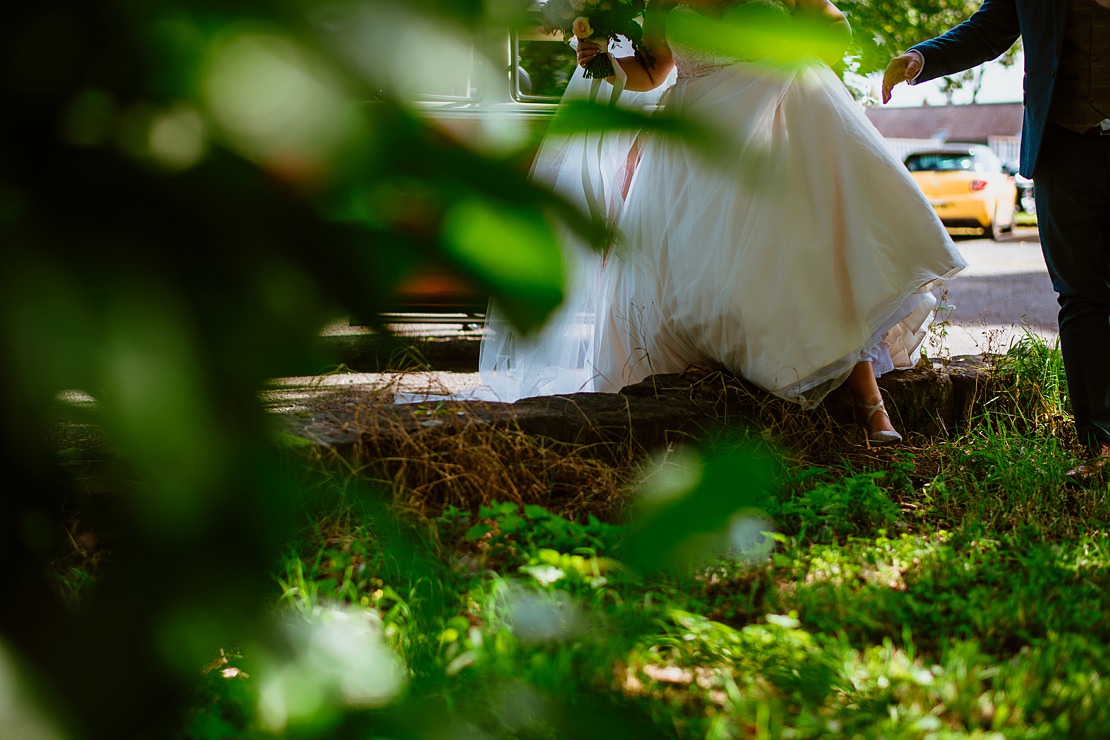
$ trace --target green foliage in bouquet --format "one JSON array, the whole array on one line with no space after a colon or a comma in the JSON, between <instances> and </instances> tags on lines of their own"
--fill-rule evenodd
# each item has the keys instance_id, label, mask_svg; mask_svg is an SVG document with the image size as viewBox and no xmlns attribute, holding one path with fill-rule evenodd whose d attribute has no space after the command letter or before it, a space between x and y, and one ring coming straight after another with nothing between
<instances>
[{"instance_id":1,"label":"green foliage in bouquet","mask_svg":"<svg viewBox=\"0 0 1110 740\"><path fill-rule=\"evenodd\" d=\"M641 20L645 12L646 0L548 0L540 10L544 29L550 33L561 32L567 42L572 37L594 41L607 48L610 41L618 41L621 36L630 41L637 56L649 64L650 58L642 47L642 33ZM606 55L599 55L584 67L585 78L602 79L615 74L610 57Z\"/></svg>"}]
</instances>

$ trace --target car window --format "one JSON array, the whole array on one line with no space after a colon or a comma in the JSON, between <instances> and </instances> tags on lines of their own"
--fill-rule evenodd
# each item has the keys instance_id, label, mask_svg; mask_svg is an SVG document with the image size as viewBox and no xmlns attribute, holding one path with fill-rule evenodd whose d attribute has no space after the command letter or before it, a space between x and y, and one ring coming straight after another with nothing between
<instances>
[{"instance_id":1,"label":"car window","mask_svg":"<svg viewBox=\"0 0 1110 740\"><path fill-rule=\"evenodd\" d=\"M452 59L454 63L437 66L437 75L424 75L410 89L411 100L475 100L480 97L481 91L478 82L479 75L478 68L482 61L473 48L469 48Z\"/></svg>"},{"instance_id":2,"label":"car window","mask_svg":"<svg viewBox=\"0 0 1110 740\"><path fill-rule=\"evenodd\" d=\"M538 31L531 32L517 32L512 35L512 56L517 61L512 70L513 98L519 101L538 101L555 102L559 100L576 66L575 50L558 35L548 35Z\"/></svg>"},{"instance_id":3,"label":"car window","mask_svg":"<svg viewBox=\"0 0 1110 740\"><path fill-rule=\"evenodd\" d=\"M489 61L475 48L475 39L448 24L440 23L423 14L412 12L400 5L370 9L356 3L331 3L325 1L313 4L308 16L312 28L327 37L336 50L382 84L373 98L395 97L408 102L471 102L479 100L487 91L483 89L483 79L488 77Z\"/></svg>"},{"instance_id":4,"label":"car window","mask_svg":"<svg viewBox=\"0 0 1110 740\"><path fill-rule=\"evenodd\" d=\"M909 171L970 171L977 170L973 157L966 153L922 153L913 154L906 158L905 163Z\"/></svg>"}]
</instances>

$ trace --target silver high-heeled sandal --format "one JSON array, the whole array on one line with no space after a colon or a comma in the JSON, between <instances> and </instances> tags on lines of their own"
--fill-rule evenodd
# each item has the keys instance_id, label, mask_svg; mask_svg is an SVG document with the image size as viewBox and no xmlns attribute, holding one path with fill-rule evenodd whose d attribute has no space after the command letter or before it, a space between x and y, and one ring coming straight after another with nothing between
<instances>
[{"instance_id":1,"label":"silver high-heeled sandal","mask_svg":"<svg viewBox=\"0 0 1110 740\"><path fill-rule=\"evenodd\" d=\"M864 416L863 420L859 422L864 431L865 437L869 446L881 446L901 443L903 439L901 434L896 431L884 430L870 431L870 423L875 414L881 412L890 418L882 399L877 404L868 404L860 402L854 403L857 410L857 420L860 410Z\"/></svg>"}]
</instances>

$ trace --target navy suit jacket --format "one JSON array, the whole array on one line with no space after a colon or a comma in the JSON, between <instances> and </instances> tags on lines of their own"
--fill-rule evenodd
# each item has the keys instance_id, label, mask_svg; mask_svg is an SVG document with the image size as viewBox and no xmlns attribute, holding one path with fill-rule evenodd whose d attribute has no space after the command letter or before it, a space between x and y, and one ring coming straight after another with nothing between
<instances>
[{"instance_id":1,"label":"navy suit jacket","mask_svg":"<svg viewBox=\"0 0 1110 740\"><path fill-rule=\"evenodd\" d=\"M925 62L918 82L954 74L995 58L1005 52L1021 36L1023 43L1025 62L1024 97L1024 115L1020 161L1021 175L1033 178L1051 101L1063 35L1067 6L1067 0L985 0L977 11L966 21L941 36L911 47L923 55Z\"/></svg>"}]
</instances>

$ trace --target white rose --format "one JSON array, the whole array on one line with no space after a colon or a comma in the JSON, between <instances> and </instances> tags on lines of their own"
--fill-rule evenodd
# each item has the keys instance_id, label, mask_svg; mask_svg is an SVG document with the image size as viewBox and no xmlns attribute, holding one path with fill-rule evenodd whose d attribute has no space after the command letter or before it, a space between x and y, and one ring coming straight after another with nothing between
<instances>
[{"instance_id":1,"label":"white rose","mask_svg":"<svg viewBox=\"0 0 1110 740\"><path fill-rule=\"evenodd\" d=\"M577 11L582 11L585 6L585 0L570 0L570 4L573 9Z\"/></svg>"},{"instance_id":2,"label":"white rose","mask_svg":"<svg viewBox=\"0 0 1110 740\"><path fill-rule=\"evenodd\" d=\"M578 38L583 39L591 37L593 35L594 31L587 17L578 17L574 19L572 26L572 33Z\"/></svg>"}]
</instances>

